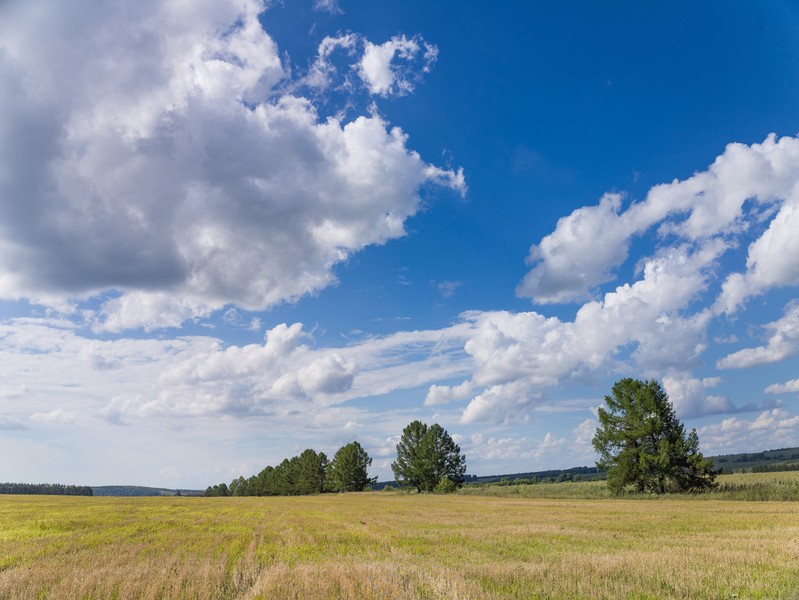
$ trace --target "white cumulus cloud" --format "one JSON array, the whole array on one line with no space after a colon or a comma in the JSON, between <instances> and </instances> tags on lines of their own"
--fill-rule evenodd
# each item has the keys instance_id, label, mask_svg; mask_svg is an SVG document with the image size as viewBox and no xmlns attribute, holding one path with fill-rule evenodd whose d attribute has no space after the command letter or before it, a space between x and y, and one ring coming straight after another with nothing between
<instances>
[{"instance_id":1,"label":"white cumulus cloud","mask_svg":"<svg viewBox=\"0 0 799 600\"><path fill-rule=\"evenodd\" d=\"M724 396L708 394L708 390L716 386L719 382L718 378L697 379L684 372L674 372L663 377L662 382L665 390L679 418L687 418L713 414L721 414L735 412L736 407L729 398Z\"/></svg>"},{"instance_id":2,"label":"white cumulus cloud","mask_svg":"<svg viewBox=\"0 0 799 600\"><path fill-rule=\"evenodd\" d=\"M787 201L783 204L765 232L749 246L745 272L729 274L723 285L723 291L717 303L719 309L727 313L735 312L750 297L759 295L772 288L799 285L799 199L799 186L797 186Z\"/></svg>"},{"instance_id":3,"label":"white cumulus cloud","mask_svg":"<svg viewBox=\"0 0 799 600\"><path fill-rule=\"evenodd\" d=\"M794 393L799 393L799 378L790 380L782 384L774 384L770 385L765 389L765 393L771 394Z\"/></svg>"},{"instance_id":4,"label":"white cumulus cloud","mask_svg":"<svg viewBox=\"0 0 799 600\"><path fill-rule=\"evenodd\" d=\"M475 324L475 332L465 344L465 349L476 361L471 383L477 393L464 410L462 420L466 423L481 421L505 423L524 419L545 396L546 391L567 382L592 381L609 373L635 371L646 376L659 377L664 372L690 370L704 351L708 312L693 314L686 310L705 289L712 269L726 245L718 240L707 240L696 247L685 245L665 250L645 261L641 278L604 295L602 300L584 304L571 322L533 312L515 313L504 311L466 313L464 317Z\"/></svg>"},{"instance_id":5,"label":"white cumulus cloud","mask_svg":"<svg viewBox=\"0 0 799 600\"><path fill-rule=\"evenodd\" d=\"M583 207L560 219L554 232L546 236L539 244L532 246L528 260L535 265L516 289L520 296L532 298L540 304L565 302L584 298L589 290L597 285L614 279L610 269L626 261L629 243L629 232L619 217L621 198L618 194L608 194L603 197L597 206Z\"/></svg>"},{"instance_id":6,"label":"white cumulus cloud","mask_svg":"<svg viewBox=\"0 0 799 600\"><path fill-rule=\"evenodd\" d=\"M132 327L162 328L231 304L259 310L319 290L335 281L333 267L360 249L405 235L404 222L418 210L420 188L429 183L465 191L462 172L434 167L408 148L406 135L373 113L348 120L320 119L311 100L290 93L279 50L258 19L264 6L255 0L184 3L143 2L55 5L34 0L5 2L0 7L0 159L0 297L49 301L52 296L83 298L113 289L123 294L102 307L98 328L114 331ZM398 38L392 42L398 61L428 52L417 38ZM401 68L391 67L390 89L410 91Z\"/></svg>"},{"instance_id":7,"label":"white cumulus cloud","mask_svg":"<svg viewBox=\"0 0 799 600\"><path fill-rule=\"evenodd\" d=\"M716 236L727 236L742 233L758 218L767 218L774 207L779 209L763 236L750 247L747 271L743 274L732 274L718 303L719 310L732 312L748 297L774 287L796 284L799 280L799 252L793 231L797 229L796 202L799 179L799 138L770 136L762 143L749 146L737 143L729 144L723 153L705 170L687 179L653 187L642 202L632 204L622 212L620 195L612 194L605 195L597 205L578 208L570 215L559 220L555 230L531 248L529 259L533 266L517 289L518 294L541 304L583 300L596 286L612 279L614 270L626 260L631 239L658 224L658 235L696 242Z\"/></svg>"},{"instance_id":8,"label":"white cumulus cloud","mask_svg":"<svg viewBox=\"0 0 799 600\"><path fill-rule=\"evenodd\" d=\"M431 385L424 401L425 406L432 406L446 404L455 401L468 399L472 393L472 385L470 381L465 381L456 386Z\"/></svg>"}]
</instances>

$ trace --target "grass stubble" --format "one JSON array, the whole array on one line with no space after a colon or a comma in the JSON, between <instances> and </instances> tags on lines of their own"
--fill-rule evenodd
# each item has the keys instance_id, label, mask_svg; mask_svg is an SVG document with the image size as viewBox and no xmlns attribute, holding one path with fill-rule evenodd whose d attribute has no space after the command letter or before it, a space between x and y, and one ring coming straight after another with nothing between
<instances>
[{"instance_id":1,"label":"grass stubble","mask_svg":"<svg viewBox=\"0 0 799 600\"><path fill-rule=\"evenodd\" d=\"M356 598L782 598L799 599L799 502L759 502L677 496L650 500L590 498L590 488L586 498L520 497L524 493L574 494L574 484L502 488L504 497L464 494L447 496L370 493L284 498L144 498L0 496L0 599L187 598L191 599Z\"/></svg>"}]
</instances>

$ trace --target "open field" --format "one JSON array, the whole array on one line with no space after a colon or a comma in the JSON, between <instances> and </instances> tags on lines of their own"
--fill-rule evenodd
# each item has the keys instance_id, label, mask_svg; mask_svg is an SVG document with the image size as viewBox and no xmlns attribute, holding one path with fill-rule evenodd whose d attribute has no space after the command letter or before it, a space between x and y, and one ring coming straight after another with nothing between
<instances>
[{"instance_id":1,"label":"open field","mask_svg":"<svg viewBox=\"0 0 799 600\"><path fill-rule=\"evenodd\" d=\"M641 500L544 499L511 497L410 495L380 492L288 498L123 498L0 496L0 598L265 598L799 598L799 503L731 501L680 497Z\"/></svg>"}]
</instances>

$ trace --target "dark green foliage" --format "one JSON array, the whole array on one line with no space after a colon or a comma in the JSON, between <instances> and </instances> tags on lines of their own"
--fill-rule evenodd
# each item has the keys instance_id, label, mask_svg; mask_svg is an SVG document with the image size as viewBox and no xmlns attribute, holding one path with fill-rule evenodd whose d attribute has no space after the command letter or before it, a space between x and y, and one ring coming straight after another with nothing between
<instances>
[{"instance_id":1,"label":"dark green foliage","mask_svg":"<svg viewBox=\"0 0 799 600\"><path fill-rule=\"evenodd\" d=\"M428 429L426 425L416 419L404 428L400 441L397 446L397 458L392 467L397 483L401 486L415 486L421 492L424 482L424 461L422 457L422 440Z\"/></svg>"},{"instance_id":2,"label":"dark green foliage","mask_svg":"<svg viewBox=\"0 0 799 600\"><path fill-rule=\"evenodd\" d=\"M256 476L252 495L266 496L285 495L303 495L321 493L324 489L327 458L324 453L318 453L311 449L307 449L298 456L283 460L277 467L267 467Z\"/></svg>"},{"instance_id":3,"label":"dark green foliage","mask_svg":"<svg viewBox=\"0 0 799 600\"><path fill-rule=\"evenodd\" d=\"M322 452L318 453L311 449L306 449L297 458L295 487L297 495L317 494L325 491L326 474L329 462L326 455Z\"/></svg>"},{"instance_id":4,"label":"dark green foliage","mask_svg":"<svg viewBox=\"0 0 799 600\"><path fill-rule=\"evenodd\" d=\"M367 453L356 440L339 449L331 462L328 474L328 485L330 490L341 492L363 491L376 481L376 478L368 478L368 467L372 465L372 460Z\"/></svg>"},{"instance_id":5,"label":"dark green foliage","mask_svg":"<svg viewBox=\"0 0 799 600\"><path fill-rule=\"evenodd\" d=\"M228 487L230 497L231 496L245 496L250 495L248 487L247 482L243 477L239 476L240 477L233 479Z\"/></svg>"},{"instance_id":6,"label":"dark green foliage","mask_svg":"<svg viewBox=\"0 0 799 600\"><path fill-rule=\"evenodd\" d=\"M228 487L225 483L221 483L213 486L209 486L205 491L204 495L208 497L213 497L228 496L230 495Z\"/></svg>"},{"instance_id":7,"label":"dark green foliage","mask_svg":"<svg viewBox=\"0 0 799 600\"><path fill-rule=\"evenodd\" d=\"M799 471L799 464L795 463L778 463L770 465L761 465L750 468L750 472L755 473L771 473L776 472Z\"/></svg>"},{"instance_id":8,"label":"dark green foliage","mask_svg":"<svg viewBox=\"0 0 799 600\"><path fill-rule=\"evenodd\" d=\"M205 496L279 496L316 494L327 491L327 473L329 469L329 462L327 456L322 452L317 452L311 449L306 449L298 456L285 459L275 467L267 466L261 472L246 479L240 476L234 479L228 486L224 483L208 487L205 492Z\"/></svg>"},{"instance_id":9,"label":"dark green foliage","mask_svg":"<svg viewBox=\"0 0 799 600\"><path fill-rule=\"evenodd\" d=\"M260 496L271 495L268 494L270 478L274 470L273 466L268 466L255 476L256 481L254 487L255 495Z\"/></svg>"},{"instance_id":10,"label":"dark green foliage","mask_svg":"<svg viewBox=\"0 0 799 600\"><path fill-rule=\"evenodd\" d=\"M420 491L433 491L444 477L449 478L457 488L463 485L465 469L465 457L460 454L460 448L440 425L436 424L429 426L417 420L405 427L397 448L397 460L391 465L397 482L403 487L412 487Z\"/></svg>"},{"instance_id":11,"label":"dark green foliage","mask_svg":"<svg viewBox=\"0 0 799 600\"><path fill-rule=\"evenodd\" d=\"M642 381L626 378L613 385L612 395L604 397L608 409L600 408L598 412L600 424L593 439L593 445L601 457L596 467L607 472L608 486L615 495L621 493L629 486L639 493L692 492L710 489L716 486L712 460L703 457L698 448L698 438L694 429L686 436L684 427L677 418L666 393L657 381Z\"/></svg>"},{"instance_id":12,"label":"dark green foliage","mask_svg":"<svg viewBox=\"0 0 799 600\"><path fill-rule=\"evenodd\" d=\"M92 496L93 492L92 488L88 486L81 486L58 484L38 484L16 483L0 483L0 494L50 495Z\"/></svg>"},{"instance_id":13,"label":"dark green foliage","mask_svg":"<svg viewBox=\"0 0 799 600\"><path fill-rule=\"evenodd\" d=\"M285 459L273 469L267 488L267 495L296 495L297 485L298 457L294 457L290 459Z\"/></svg>"}]
</instances>

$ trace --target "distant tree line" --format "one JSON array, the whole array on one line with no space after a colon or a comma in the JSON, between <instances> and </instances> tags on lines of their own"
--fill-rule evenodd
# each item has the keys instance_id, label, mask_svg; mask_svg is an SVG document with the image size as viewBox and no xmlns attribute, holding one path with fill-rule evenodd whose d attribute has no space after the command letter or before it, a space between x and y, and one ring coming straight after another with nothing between
<instances>
[{"instance_id":1,"label":"distant tree line","mask_svg":"<svg viewBox=\"0 0 799 600\"><path fill-rule=\"evenodd\" d=\"M367 471L373 460L356 440L338 450L331 462L323 452L306 449L300 455L285 459L275 467L267 466L261 472L246 479L241 476L232 480L230 484L222 483L206 488L205 496L288 496L318 494L326 492L364 491L377 478L369 478Z\"/></svg>"},{"instance_id":2,"label":"distant tree line","mask_svg":"<svg viewBox=\"0 0 799 600\"><path fill-rule=\"evenodd\" d=\"M799 459L799 452L793 452L790 456L786 456L784 451L776 450L770 451L762 451L758 453L744 453L717 457L714 462L723 463L736 463L759 462L782 460L782 461ZM795 448L781 450L791 451L796 449Z\"/></svg>"},{"instance_id":3,"label":"distant tree line","mask_svg":"<svg viewBox=\"0 0 799 600\"><path fill-rule=\"evenodd\" d=\"M572 482L595 481L605 479L604 474L587 477L578 473L562 471L556 476L541 477L537 476L509 478L505 477L488 481L469 483L467 485L478 487L530 485Z\"/></svg>"},{"instance_id":4,"label":"distant tree line","mask_svg":"<svg viewBox=\"0 0 799 600\"><path fill-rule=\"evenodd\" d=\"M751 467L750 472L755 473L767 473L776 472L799 471L799 463L778 463L776 464L760 465Z\"/></svg>"},{"instance_id":5,"label":"distant tree line","mask_svg":"<svg viewBox=\"0 0 799 600\"><path fill-rule=\"evenodd\" d=\"M565 469L554 469L532 472L528 472L489 476L464 475L464 485L493 485L497 484L506 485L519 485L543 483L554 483L568 481L586 481L603 480L607 479L607 474L595 467L582 466Z\"/></svg>"},{"instance_id":6,"label":"distant tree line","mask_svg":"<svg viewBox=\"0 0 799 600\"><path fill-rule=\"evenodd\" d=\"M0 494L48 495L92 496L93 492L92 488L88 486L81 486L58 484L37 484L15 483L0 483Z\"/></svg>"}]
</instances>

